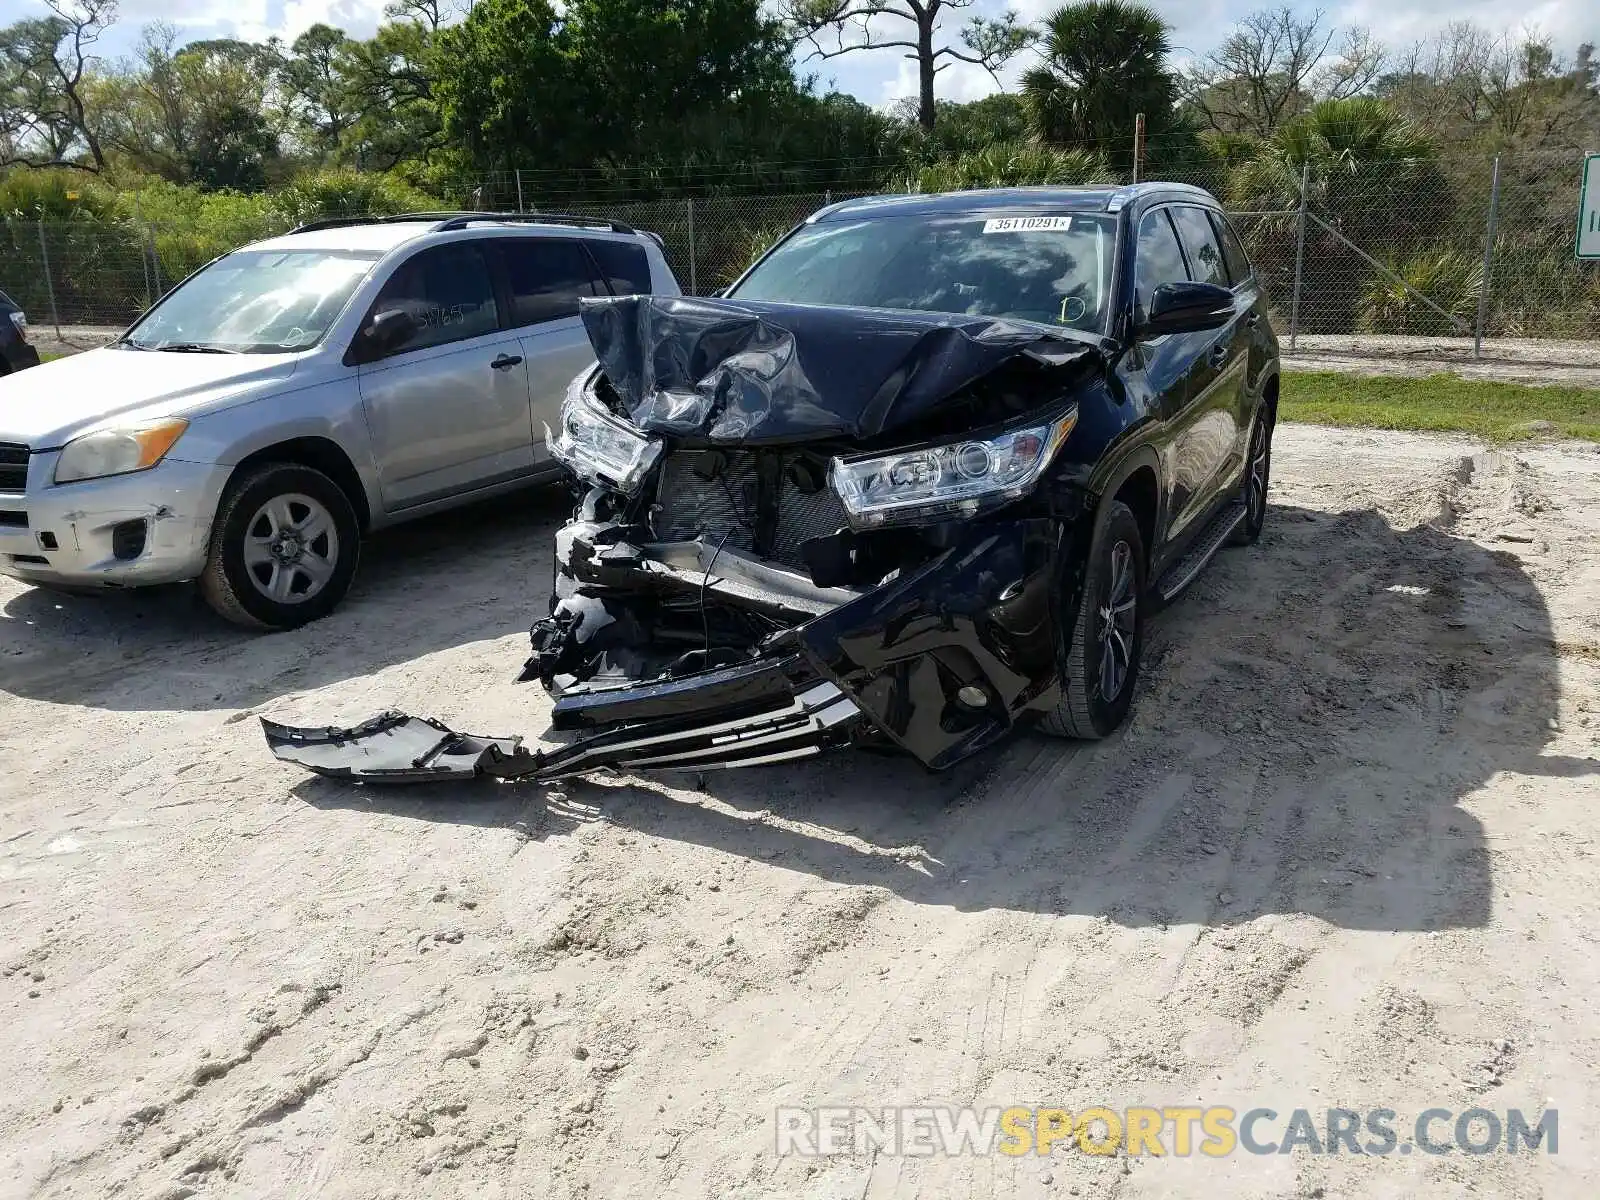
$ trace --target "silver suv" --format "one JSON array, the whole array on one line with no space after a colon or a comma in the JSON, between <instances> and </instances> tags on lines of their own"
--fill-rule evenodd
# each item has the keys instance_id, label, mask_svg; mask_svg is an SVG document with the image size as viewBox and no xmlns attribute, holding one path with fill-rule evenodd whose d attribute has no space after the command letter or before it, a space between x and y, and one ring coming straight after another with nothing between
<instances>
[{"instance_id":1,"label":"silver suv","mask_svg":"<svg viewBox=\"0 0 1600 1200\"><path fill-rule=\"evenodd\" d=\"M543 214L413 214L391 218L326 220L225 255L188 278L111 345L0 380L0 571L36 585L124 587L195 580L215 610L240 624L285 629L327 614L350 588L364 532L552 477L561 469L544 446L545 427L557 427L564 388L594 357L577 312L582 296L680 292L657 238L614 222Z\"/></svg>"}]
</instances>

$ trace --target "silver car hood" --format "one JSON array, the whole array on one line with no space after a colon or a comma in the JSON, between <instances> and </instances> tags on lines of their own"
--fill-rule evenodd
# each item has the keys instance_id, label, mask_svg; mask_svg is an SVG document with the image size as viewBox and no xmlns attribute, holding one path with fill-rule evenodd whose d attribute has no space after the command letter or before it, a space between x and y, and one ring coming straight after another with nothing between
<instances>
[{"instance_id":1,"label":"silver car hood","mask_svg":"<svg viewBox=\"0 0 1600 1200\"><path fill-rule=\"evenodd\" d=\"M0 442L20 442L36 449L54 449L77 435L121 418L152 420L170 416L191 416L262 388L278 385L296 372L297 356L139 351L125 348L102 348L45 364L0 378Z\"/></svg>"}]
</instances>

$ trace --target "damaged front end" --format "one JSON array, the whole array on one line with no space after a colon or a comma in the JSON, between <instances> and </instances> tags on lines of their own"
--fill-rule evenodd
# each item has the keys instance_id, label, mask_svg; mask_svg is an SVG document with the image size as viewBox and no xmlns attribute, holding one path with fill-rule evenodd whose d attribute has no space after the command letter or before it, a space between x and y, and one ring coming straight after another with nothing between
<instances>
[{"instance_id":1,"label":"damaged front end","mask_svg":"<svg viewBox=\"0 0 1600 1200\"><path fill-rule=\"evenodd\" d=\"M351 730L268 730L274 753L317 772L376 781L477 774L554 779L598 769L710 768L784 762L848 744L897 747L938 770L996 741L1028 712L1054 703L1060 678L1062 612L1072 609L1083 494L1059 468L1077 424L1076 397L1104 362L1093 337L1019 322L943 315L647 297L585 302L584 317L600 362L571 386L549 445L585 486L575 517L558 532L551 613L535 624L524 679L538 679L555 697L551 728L571 740L553 750L527 751L517 739L475 739L392 713Z\"/></svg>"}]
</instances>

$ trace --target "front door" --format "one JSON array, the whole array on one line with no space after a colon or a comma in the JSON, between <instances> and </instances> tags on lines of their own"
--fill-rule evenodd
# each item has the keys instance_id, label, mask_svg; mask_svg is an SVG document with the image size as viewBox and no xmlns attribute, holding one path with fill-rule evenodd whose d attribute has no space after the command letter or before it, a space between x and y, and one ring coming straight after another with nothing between
<instances>
[{"instance_id":1,"label":"front door","mask_svg":"<svg viewBox=\"0 0 1600 1200\"><path fill-rule=\"evenodd\" d=\"M531 473L534 463L526 357L515 331L505 330L486 262L475 242L464 242L424 249L402 264L386 284L368 316L393 308L408 311L419 326L412 338L380 360L363 366L359 376L363 405L370 430L386 510L393 512Z\"/></svg>"}]
</instances>

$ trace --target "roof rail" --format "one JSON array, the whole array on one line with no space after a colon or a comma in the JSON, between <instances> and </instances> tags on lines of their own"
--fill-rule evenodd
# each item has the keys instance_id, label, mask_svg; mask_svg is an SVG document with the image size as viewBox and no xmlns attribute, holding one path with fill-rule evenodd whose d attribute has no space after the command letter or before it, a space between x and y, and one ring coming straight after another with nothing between
<instances>
[{"instance_id":1,"label":"roof rail","mask_svg":"<svg viewBox=\"0 0 1600 1200\"><path fill-rule=\"evenodd\" d=\"M442 211L428 211L386 215L365 215L322 218L302 224L294 228L291 233L313 232L318 230L374 224L439 221L449 220L463 214L458 212Z\"/></svg>"},{"instance_id":2,"label":"roof rail","mask_svg":"<svg viewBox=\"0 0 1600 1200\"><path fill-rule=\"evenodd\" d=\"M441 232L462 229L474 222L487 221L506 223L566 224L592 228L603 228L619 234L637 234L637 230L623 223L607 218L564 213L537 212L489 213L459 213L439 224L434 232Z\"/></svg>"},{"instance_id":3,"label":"roof rail","mask_svg":"<svg viewBox=\"0 0 1600 1200\"><path fill-rule=\"evenodd\" d=\"M612 219L569 214L528 212L516 213L430 211L385 215L370 215L322 218L299 225L289 232L297 234L329 229L364 225L415 222L435 222L434 233L463 229L475 222L566 224L592 228L604 228L616 233L635 234L639 231Z\"/></svg>"}]
</instances>

